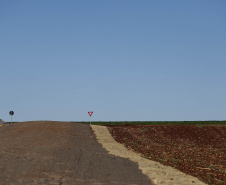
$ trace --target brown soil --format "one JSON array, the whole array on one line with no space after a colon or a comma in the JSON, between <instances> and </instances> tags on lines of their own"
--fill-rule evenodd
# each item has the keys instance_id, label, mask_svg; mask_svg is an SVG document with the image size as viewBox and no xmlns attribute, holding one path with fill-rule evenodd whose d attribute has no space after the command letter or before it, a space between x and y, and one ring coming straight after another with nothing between
<instances>
[{"instance_id":1,"label":"brown soil","mask_svg":"<svg viewBox=\"0 0 226 185\"><path fill-rule=\"evenodd\" d=\"M142 154L145 158L159 162L165 165L171 166L187 174L189 174L209 184L219 185L226 184L226 155L225 157L226 149L226 126L206 126L178 125L145 126L129 126L114 126L109 128L113 137L116 141L137 152Z\"/></svg>"},{"instance_id":2,"label":"brown soil","mask_svg":"<svg viewBox=\"0 0 226 185\"><path fill-rule=\"evenodd\" d=\"M95 136L90 126L78 123L58 122L50 122L44 121L42 122L28 122L12 124L7 124L0 128L0 184L5 185L16 185L21 184L25 185L42 184L55 184L60 185L64 184L89 185L145 185L152 184L149 178L138 169L138 164L129 160L114 156L107 153L97 141Z\"/></svg>"}]
</instances>

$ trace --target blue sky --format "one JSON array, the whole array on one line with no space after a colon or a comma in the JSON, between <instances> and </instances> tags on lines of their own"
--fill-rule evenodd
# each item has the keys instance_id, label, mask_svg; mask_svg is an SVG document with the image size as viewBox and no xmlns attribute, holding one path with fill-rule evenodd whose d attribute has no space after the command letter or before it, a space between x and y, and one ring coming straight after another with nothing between
<instances>
[{"instance_id":1,"label":"blue sky","mask_svg":"<svg viewBox=\"0 0 226 185\"><path fill-rule=\"evenodd\" d=\"M166 0L158 1L144 0L140 1L134 0L86 0L82 1L68 0L45 0L33 1L29 0L13 1L0 1L0 117L6 121L10 120L9 111L14 110L15 114L13 119L17 121L42 120L81 121L89 120L88 110L94 112L92 119L96 121L167 121L190 120L225 120L226 106L226 10L226 0L191 0L187 1L175 0Z\"/></svg>"}]
</instances>

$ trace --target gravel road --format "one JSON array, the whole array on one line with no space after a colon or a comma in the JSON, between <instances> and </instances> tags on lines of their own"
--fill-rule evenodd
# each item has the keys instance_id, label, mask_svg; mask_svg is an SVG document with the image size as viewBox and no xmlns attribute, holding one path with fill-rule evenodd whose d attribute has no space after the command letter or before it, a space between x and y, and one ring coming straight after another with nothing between
<instances>
[{"instance_id":1,"label":"gravel road","mask_svg":"<svg viewBox=\"0 0 226 185\"><path fill-rule=\"evenodd\" d=\"M26 185L45 184L68 185L72 184L77 185L152 185L150 179L139 170L137 165L138 164L129 160L111 155L98 143L90 126L84 124L64 122L42 121L37 121L33 122L24 122L12 124L13 125L8 124L0 128L0 185L17 185L21 184Z\"/></svg>"}]
</instances>

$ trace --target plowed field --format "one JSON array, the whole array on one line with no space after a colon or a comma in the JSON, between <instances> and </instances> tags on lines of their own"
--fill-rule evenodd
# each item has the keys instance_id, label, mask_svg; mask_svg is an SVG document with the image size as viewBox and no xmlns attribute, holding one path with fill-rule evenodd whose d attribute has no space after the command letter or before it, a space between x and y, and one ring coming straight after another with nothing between
<instances>
[{"instance_id":1,"label":"plowed field","mask_svg":"<svg viewBox=\"0 0 226 185\"><path fill-rule=\"evenodd\" d=\"M219 185L226 184L226 126L205 126L183 125L169 125L145 126L123 125L125 126L110 126L109 129L114 139L123 144L128 148L142 154L144 157L178 169L185 173L196 177L208 184Z\"/></svg>"}]
</instances>

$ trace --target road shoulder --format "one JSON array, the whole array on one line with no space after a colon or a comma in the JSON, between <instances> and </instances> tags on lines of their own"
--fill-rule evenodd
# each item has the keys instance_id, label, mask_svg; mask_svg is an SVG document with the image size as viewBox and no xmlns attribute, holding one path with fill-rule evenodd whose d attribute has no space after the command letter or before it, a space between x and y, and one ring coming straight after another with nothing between
<instances>
[{"instance_id":1,"label":"road shoulder","mask_svg":"<svg viewBox=\"0 0 226 185\"><path fill-rule=\"evenodd\" d=\"M102 126L92 125L91 126L95 134L98 141L109 153L110 154L124 158L126 158L130 159L130 160L138 163L138 166L141 171L150 178L155 185L206 185L198 179L192 176L186 174L178 170L168 166L165 166L157 162L146 159L142 157L138 154L130 150L128 150L121 144L117 142L113 139L106 126Z\"/></svg>"}]
</instances>

